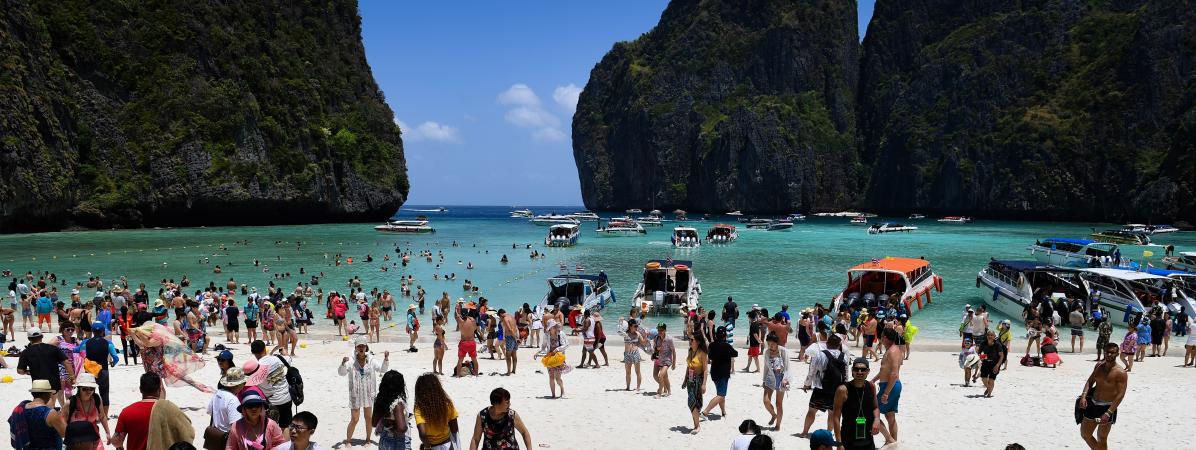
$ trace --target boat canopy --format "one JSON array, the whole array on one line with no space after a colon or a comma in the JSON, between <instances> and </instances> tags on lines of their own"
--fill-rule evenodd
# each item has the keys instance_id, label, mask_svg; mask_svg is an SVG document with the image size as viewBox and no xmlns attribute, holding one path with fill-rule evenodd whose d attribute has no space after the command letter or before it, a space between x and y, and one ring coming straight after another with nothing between
<instances>
[{"instance_id":1,"label":"boat canopy","mask_svg":"<svg viewBox=\"0 0 1196 450\"><path fill-rule=\"evenodd\" d=\"M1103 268L1090 268L1088 269L1079 269L1082 271L1121 280L1134 281L1154 279L1163 279L1167 277L1149 273L1123 269Z\"/></svg>"},{"instance_id":2,"label":"boat canopy","mask_svg":"<svg viewBox=\"0 0 1196 450\"><path fill-rule=\"evenodd\" d=\"M1196 274L1189 272L1181 270L1172 270L1153 268L1150 268L1143 271L1145 272L1154 275L1165 277L1169 277L1173 275L1188 276L1196 276Z\"/></svg>"},{"instance_id":3,"label":"boat canopy","mask_svg":"<svg viewBox=\"0 0 1196 450\"><path fill-rule=\"evenodd\" d=\"M914 274L923 270L930 266L930 262L923 259L896 257L888 257L860 264L848 270L849 272L864 271L882 271L899 272L909 275L911 279L915 278Z\"/></svg>"},{"instance_id":4,"label":"boat canopy","mask_svg":"<svg viewBox=\"0 0 1196 450\"><path fill-rule=\"evenodd\" d=\"M1093 243L1097 241L1083 239L1063 238L1048 238L1042 241L1044 243L1068 243L1083 246L1085 246Z\"/></svg>"}]
</instances>

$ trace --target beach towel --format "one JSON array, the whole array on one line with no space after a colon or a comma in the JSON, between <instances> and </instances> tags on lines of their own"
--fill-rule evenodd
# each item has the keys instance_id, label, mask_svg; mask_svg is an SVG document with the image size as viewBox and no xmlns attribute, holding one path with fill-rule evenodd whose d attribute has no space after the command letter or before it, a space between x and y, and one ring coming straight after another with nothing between
<instances>
[{"instance_id":1,"label":"beach towel","mask_svg":"<svg viewBox=\"0 0 1196 450\"><path fill-rule=\"evenodd\" d=\"M150 415L149 433L147 437L147 450L164 450L177 442L193 442L195 437L191 421L176 404L164 399L156 401Z\"/></svg>"}]
</instances>

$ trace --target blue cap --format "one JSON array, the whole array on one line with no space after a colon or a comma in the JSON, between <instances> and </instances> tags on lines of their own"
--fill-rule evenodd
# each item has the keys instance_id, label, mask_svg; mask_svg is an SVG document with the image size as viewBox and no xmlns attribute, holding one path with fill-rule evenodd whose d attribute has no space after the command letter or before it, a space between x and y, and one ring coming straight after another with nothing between
<instances>
[{"instance_id":1,"label":"blue cap","mask_svg":"<svg viewBox=\"0 0 1196 450\"><path fill-rule=\"evenodd\" d=\"M831 431L825 429L821 429L813 432L810 436L810 443L811 449L816 449L821 446L837 446L841 444L833 439L834 437Z\"/></svg>"},{"instance_id":2,"label":"blue cap","mask_svg":"<svg viewBox=\"0 0 1196 450\"><path fill-rule=\"evenodd\" d=\"M217 355L216 359L219 360L232 361L233 359L233 355L230 351L226 350L224 350Z\"/></svg>"},{"instance_id":3,"label":"blue cap","mask_svg":"<svg viewBox=\"0 0 1196 450\"><path fill-rule=\"evenodd\" d=\"M96 321L92 323L91 328L96 331L102 331L105 329L105 325L101 322L100 321Z\"/></svg>"}]
</instances>

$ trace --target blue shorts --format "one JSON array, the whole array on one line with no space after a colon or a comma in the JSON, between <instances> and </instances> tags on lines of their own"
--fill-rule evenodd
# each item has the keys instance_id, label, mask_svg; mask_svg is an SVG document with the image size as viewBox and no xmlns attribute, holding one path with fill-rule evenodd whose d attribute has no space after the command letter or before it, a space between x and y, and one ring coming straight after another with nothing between
<instances>
[{"instance_id":1,"label":"blue shorts","mask_svg":"<svg viewBox=\"0 0 1196 450\"><path fill-rule=\"evenodd\" d=\"M505 349L508 352L513 352L517 351L518 345L518 341L514 336L509 336L504 339Z\"/></svg>"},{"instance_id":2,"label":"blue shorts","mask_svg":"<svg viewBox=\"0 0 1196 450\"><path fill-rule=\"evenodd\" d=\"M716 379L712 380L716 388L716 395L719 396L725 397L727 393L729 378L718 380Z\"/></svg>"},{"instance_id":3,"label":"blue shorts","mask_svg":"<svg viewBox=\"0 0 1196 450\"><path fill-rule=\"evenodd\" d=\"M902 386L900 380L895 382L892 390L889 395L889 399L888 403L880 401L886 389L888 382L879 382L877 385L877 403L880 414L885 414L890 412L894 413L898 413L898 407Z\"/></svg>"}]
</instances>

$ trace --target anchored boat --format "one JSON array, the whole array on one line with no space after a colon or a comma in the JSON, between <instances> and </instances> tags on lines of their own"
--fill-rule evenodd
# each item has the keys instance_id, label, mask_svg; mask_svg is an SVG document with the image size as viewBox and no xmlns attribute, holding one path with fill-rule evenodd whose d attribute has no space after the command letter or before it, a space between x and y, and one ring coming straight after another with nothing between
<instances>
[{"instance_id":1,"label":"anchored boat","mask_svg":"<svg viewBox=\"0 0 1196 450\"><path fill-rule=\"evenodd\" d=\"M963 216L949 216L938 219L938 222L943 223L963 224L968 223L972 223L973 219L969 217Z\"/></svg>"},{"instance_id":2,"label":"anchored boat","mask_svg":"<svg viewBox=\"0 0 1196 450\"><path fill-rule=\"evenodd\" d=\"M1114 266L1118 257L1118 245L1109 243L1080 239L1058 238L1047 238L1036 242L1027 248L1037 261L1044 264L1071 267L1107 267Z\"/></svg>"},{"instance_id":3,"label":"anchored boat","mask_svg":"<svg viewBox=\"0 0 1196 450\"><path fill-rule=\"evenodd\" d=\"M635 292L633 303L638 306L644 311L655 314L660 312L677 313L683 308L690 311L697 309L701 292L700 284L693 273L691 261L659 260L653 260L646 263L643 275L643 279Z\"/></svg>"},{"instance_id":4,"label":"anchored boat","mask_svg":"<svg viewBox=\"0 0 1196 450\"><path fill-rule=\"evenodd\" d=\"M635 220L628 218L619 218L617 219L611 219L604 225L599 227L596 231L601 236L636 236L646 234L646 230Z\"/></svg>"},{"instance_id":5,"label":"anchored boat","mask_svg":"<svg viewBox=\"0 0 1196 450\"><path fill-rule=\"evenodd\" d=\"M576 274L562 274L547 279L549 289L541 303L541 310L546 310L547 306L554 305L565 311L575 306L580 306L585 311L600 310L616 301L615 295L612 288L602 275Z\"/></svg>"},{"instance_id":6,"label":"anchored boat","mask_svg":"<svg viewBox=\"0 0 1196 450\"><path fill-rule=\"evenodd\" d=\"M1196 272L1196 252L1180 252L1178 256L1168 256L1161 259L1169 268L1187 271L1190 272Z\"/></svg>"},{"instance_id":7,"label":"anchored boat","mask_svg":"<svg viewBox=\"0 0 1196 450\"><path fill-rule=\"evenodd\" d=\"M895 223L887 223L875 224L871 225L867 230L868 234L880 234L896 232L913 232L919 228L915 226L911 226Z\"/></svg>"},{"instance_id":8,"label":"anchored boat","mask_svg":"<svg viewBox=\"0 0 1196 450\"><path fill-rule=\"evenodd\" d=\"M1090 235L1095 241L1103 242L1126 245L1150 245L1151 241L1149 236L1143 232L1139 232L1119 230L1107 230L1099 232L1094 232Z\"/></svg>"},{"instance_id":9,"label":"anchored boat","mask_svg":"<svg viewBox=\"0 0 1196 450\"><path fill-rule=\"evenodd\" d=\"M427 220L395 220L374 227L375 231L393 233L415 233L419 234L426 233L432 233L436 231L429 225Z\"/></svg>"},{"instance_id":10,"label":"anchored boat","mask_svg":"<svg viewBox=\"0 0 1196 450\"><path fill-rule=\"evenodd\" d=\"M862 215L860 215L852 218L850 221L851 224L867 224L868 222L868 218Z\"/></svg>"},{"instance_id":11,"label":"anchored boat","mask_svg":"<svg viewBox=\"0 0 1196 450\"><path fill-rule=\"evenodd\" d=\"M679 226L674 228L673 234L671 238L671 241L675 248L693 248L701 245L701 240L696 229L692 227Z\"/></svg>"},{"instance_id":12,"label":"anchored boat","mask_svg":"<svg viewBox=\"0 0 1196 450\"><path fill-rule=\"evenodd\" d=\"M1035 295L1044 293L1051 296L1062 295L1066 297L1082 299L1087 304L1088 292L1080 277L1079 269L1054 266L1034 261L995 260L977 274L977 287L991 289L993 294L984 296L985 303L1011 317L1021 317L1025 308L1030 306Z\"/></svg>"},{"instance_id":13,"label":"anchored boat","mask_svg":"<svg viewBox=\"0 0 1196 450\"><path fill-rule=\"evenodd\" d=\"M915 312L912 306L915 302L918 310L924 307L923 296L927 305L931 302L931 289L941 293L943 288L942 278L933 272L929 261L922 259L894 257L886 257L857 265L848 270L848 286L832 300L836 310L845 303L857 307L872 307L883 306L896 301L911 315Z\"/></svg>"},{"instance_id":14,"label":"anchored boat","mask_svg":"<svg viewBox=\"0 0 1196 450\"><path fill-rule=\"evenodd\" d=\"M1081 270L1080 277L1089 293L1089 298L1112 310L1109 317L1114 323L1126 326L1137 316L1143 313L1148 305L1163 298L1164 290L1170 288L1174 281L1168 277L1132 270L1112 268L1086 268Z\"/></svg>"},{"instance_id":15,"label":"anchored boat","mask_svg":"<svg viewBox=\"0 0 1196 450\"><path fill-rule=\"evenodd\" d=\"M537 215L531 219L531 223L538 225L545 226L556 224L579 224L580 221L569 215L547 214L549 215Z\"/></svg>"},{"instance_id":16,"label":"anchored boat","mask_svg":"<svg viewBox=\"0 0 1196 450\"><path fill-rule=\"evenodd\" d=\"M580 225L576 224L554 224L549 227L548 235L545 239L545 245L549 247L570 247L575 245L578 241L580 233Z\"/></svg>"},{"instance_id":17,"label":"anchored boat","mask_svg":"<svg viewBox=\"0 0 1196 450\"><path fill-rule=\"evenodd\" d=\"M732 225L722 224L715 224L708 232L706 239L708 243L717 244L726 244L734 241L738 238L736 227Z\"/></svg>"}]
</instances>

